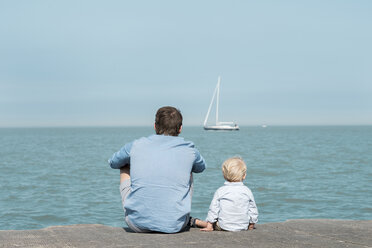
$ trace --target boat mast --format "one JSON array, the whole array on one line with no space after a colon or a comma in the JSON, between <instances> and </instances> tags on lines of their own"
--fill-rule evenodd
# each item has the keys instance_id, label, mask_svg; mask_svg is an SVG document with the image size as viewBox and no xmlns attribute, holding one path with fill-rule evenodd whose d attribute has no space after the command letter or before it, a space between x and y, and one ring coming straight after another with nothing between
<instances>
[{"instance_id":1,"label":"boat mast","mask_svg":"<svg viewBox=\"0 0 372 248\"><path fill-rule=\"evenodd\" d=\"M216 125L219 125L218 119L219 105L219 97L220 85L220 81L221 79L219 75L218 79L217 88L217 93L216 108Z\"/></svg>"},{"instance_id":2,"label":"boat mast","mask_svg":"<svg viewBox=\"0 0 372 248\"><path fill-rule=\"evenodd\" d=\"M213 102L217 92L217 89L219 92L218 87L219 89L218 83L217 85L213 93L213 94L208 110L204 123L204 125L205 127L210 113Z\"/></svg>"}]
</instances>

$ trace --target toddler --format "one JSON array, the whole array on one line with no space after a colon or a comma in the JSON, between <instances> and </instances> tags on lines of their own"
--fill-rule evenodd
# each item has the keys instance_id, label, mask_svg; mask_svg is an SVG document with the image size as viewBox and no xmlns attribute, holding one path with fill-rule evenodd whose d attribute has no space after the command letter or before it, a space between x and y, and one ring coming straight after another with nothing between
<instances>
[{"instance_id":1,"label":"toddler","mask_svg":"<svg viewBox=\"0 0 372 248\"><path fill-rule=\"evenodd\" d=\"M253 230L255 224L258 220L258 212L253 195L250 189L243 184L243 181L246 177L246 166L243 160L237 156L226 160L222 166L223 175L226 181L223 186L218 189L215 193L212 201L210 205L206 222L198 219L194 219L194 226L204 227L200 231L208 231L219 230L232 231Z\"/></svg>"}]
</instances>

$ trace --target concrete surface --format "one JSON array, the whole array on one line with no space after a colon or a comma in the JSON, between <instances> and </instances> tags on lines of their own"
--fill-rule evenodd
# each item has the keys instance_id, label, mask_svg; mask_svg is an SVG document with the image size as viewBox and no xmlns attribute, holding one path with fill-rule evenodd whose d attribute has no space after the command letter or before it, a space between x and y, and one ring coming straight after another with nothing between
<instances>
[{"instance_id":1,"label":"concrete surface","mask_svg":"<svg viewBox=\"0 0 372 248\"><path fill-rule=\"evenodd\" d=\"M194 228L187 232L175 234L162 234L158 233L144 234L131 233L122 228L112 227L96 224L87 224L64 226L55 226L46 228L39 230L6 230L0 231L0 247L195 247L268 247L272 248L291 247L372 247L372 220L364 221L349 221L320 219L322 220L291 220L280 223L258 224L256 230L239 232L235 233L229 232L220 232L216 231L207 233Z\"/></svg>"}]
</instances>

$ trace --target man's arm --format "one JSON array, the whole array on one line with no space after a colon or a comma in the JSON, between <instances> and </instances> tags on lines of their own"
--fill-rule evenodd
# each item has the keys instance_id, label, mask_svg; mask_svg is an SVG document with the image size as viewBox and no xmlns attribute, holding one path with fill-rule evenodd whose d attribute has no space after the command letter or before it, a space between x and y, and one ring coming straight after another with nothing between
<instances>
[{"instance_id":1,"label":"man's arm","mask_svg":"<svg viewBox=\"0 0 372 248\"><path fill-rule=\"evenodd\" d=\"M204 158L201 156L199 151L195 148L195 160L192 168L192 172L196 173L200 173L200 172L204 171L205 167L206 169L206 164Z\"/></svg>"},{"instance_id":2,"label":"man's arm","mask_svg":"<svg viewBox=\"0 0 372 248\"><path fill-rule=\"evenodd\" d=\"M127 143L127 144L123 146L120 150L113 154L112 158L108 160L108 162L111 168L116 169L121 169L119 168L126 166L124 165L130 164L130 152L132 145L132 143Z\"/></svg>"}]
</instances>

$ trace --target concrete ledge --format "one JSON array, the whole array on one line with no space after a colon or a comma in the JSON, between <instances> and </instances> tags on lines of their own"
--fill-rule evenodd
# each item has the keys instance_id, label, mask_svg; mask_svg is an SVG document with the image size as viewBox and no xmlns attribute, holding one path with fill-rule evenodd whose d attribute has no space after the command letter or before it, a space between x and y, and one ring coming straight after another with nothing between
<instances>
[{"instance_id":1,"label":"concrete ledge","mask_svg":"<svg viewBox=\"0 0 372 248\"><path fill-rule=\"evenodd\" d=\"M55 226L37 230L6 230L0 231L0 247L194 247L303 247L372 247L372 220L364 221L348 221L320 219L322 220L290 220L285 222L264 224L257 225L257 229L252 231L246 231L234 233L230 232L214 232L206 233L194 228L187 232L175 234L161 234L157 233L149 234L140 234L128 232L124 228L112 227L95 224L85 224L65 226Z\"/></svg>"}]
</instances>

